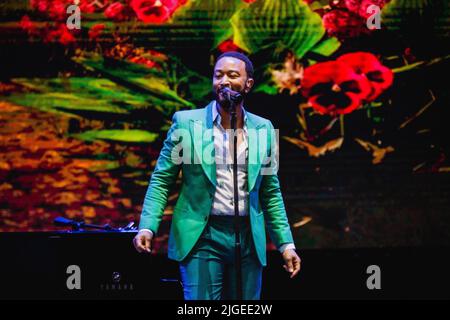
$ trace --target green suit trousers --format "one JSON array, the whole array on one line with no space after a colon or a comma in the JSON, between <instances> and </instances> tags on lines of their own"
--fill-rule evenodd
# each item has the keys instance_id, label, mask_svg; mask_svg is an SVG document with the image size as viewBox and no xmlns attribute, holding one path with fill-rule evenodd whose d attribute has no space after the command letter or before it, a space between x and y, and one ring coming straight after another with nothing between
<instances>
[{"instance_id":1,"label":"green suit trousers","mask_svg":"<svg viewBox=\"0 0 450 320\"><path fill-rule=\"evenodd\" d=\"M232 300L237 299L235 255L235 237L233 216L210 216L208 223L192 251L180 264L180 270L183 284L184 298L188 300ZM243 300L256 300L260 298L262 274L262 267L257 255L251 233L249 217L242 217L240 225L242 280Z\"/></svg>"}]
</instances>

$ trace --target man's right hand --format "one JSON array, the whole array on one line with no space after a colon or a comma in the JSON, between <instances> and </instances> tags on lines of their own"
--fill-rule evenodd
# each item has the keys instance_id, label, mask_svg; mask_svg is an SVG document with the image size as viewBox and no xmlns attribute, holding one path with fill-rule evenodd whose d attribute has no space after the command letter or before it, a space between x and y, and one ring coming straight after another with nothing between
<instances>
[{"instance_id":1,"label":"man's right hand","mask_svg":"<svg viewBox=\"0 0 450 320\"><path fill-rule=\"evenodd\" d=\"M139 253L151 253L151 243L153 236L154 235L150 232L145 230L140 230L133 240L133 243L136 249Z\"/></svg>"}]
</instances>

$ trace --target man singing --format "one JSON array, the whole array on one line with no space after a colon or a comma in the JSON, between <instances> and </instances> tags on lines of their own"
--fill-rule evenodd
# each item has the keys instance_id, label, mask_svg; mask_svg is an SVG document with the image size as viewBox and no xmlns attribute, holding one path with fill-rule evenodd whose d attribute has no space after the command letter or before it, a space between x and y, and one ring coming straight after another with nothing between
<instances>
[{"instance_id":1,"label":"man singing","mask_svg":"<svg viewBox=\"0 0 450 320\"><path fill-rule=\"evenodd\" d=\"M283 201L277 174L272 161L267 168L267 157L276 150L273 125L270 121L246 111L244 107L244 99L254 84L252 63L246 55L236 52L226 52L217 58L213 75L213 90L215 94L215 101L210 102L205 108L176 112L150 181L143 205L138 233L133 241L138 252L151 252L151 241L158 231L171 186L182 169L182 187L174 210L170 233L168 254L170 258L179 262L185 300L234 299L241 298L247 300L260 298L262 270L266 263L266 246L265 223L273 242L281 253L285 263L284 267L292 278L299 272L301 260L296 253ZM237 157L238 204L235 209L235 196L233 170L234 133L237 137ZM236 220L240 238L240 261L236 264L235 235ZM174 155L179 154L180 132L189 133L183 135L183 159L188 161L179 161ZM230 113L236 111L236 133L231 128ZM239 292L236 278L238 264L241 269L241 289ZM192 146L192 153L185 149L187 145ZM242 99L231 99L238 96Z\"/></svg>"}]
</instances>

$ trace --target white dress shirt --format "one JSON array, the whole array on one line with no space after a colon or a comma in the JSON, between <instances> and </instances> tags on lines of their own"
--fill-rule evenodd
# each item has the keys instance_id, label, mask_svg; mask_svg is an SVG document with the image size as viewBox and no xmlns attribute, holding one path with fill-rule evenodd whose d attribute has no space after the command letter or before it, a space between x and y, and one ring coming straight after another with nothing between
<instances>
[{"instance_id":1,"label":"white dress shirt","mask_svg":"<svg viewBox=\"0 0 450 320\"><path fill-rule=\"evenodd\" d=\"M211 215L234 216L234 200L233 169L232 144L233 134L232 129L228 130L224 129L221 123L221 116L217 109L215 102L212 109L213 125L213 132L215 153L216 173L216 179L217 183L211 211ZM247 117L244 109L244 122L242 140L237 147L237 161L239 212L239 216L248 216L248 171L247 161L248 155L247 130L246 121Z\"/></svg>"}]
</instances>

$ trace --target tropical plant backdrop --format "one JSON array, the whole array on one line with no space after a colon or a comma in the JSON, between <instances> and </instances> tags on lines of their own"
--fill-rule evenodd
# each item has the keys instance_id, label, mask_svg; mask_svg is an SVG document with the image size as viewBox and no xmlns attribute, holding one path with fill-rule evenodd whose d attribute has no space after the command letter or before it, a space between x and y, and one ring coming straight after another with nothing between
<instances>
[{"instance_id":1,"label":"tropical plant backdrop","mask_svg":"<svg viewBox=\"0 0 450 320\"><path fill-rule=\"evenodd\" d=\"M138 220L147 185L174 111L204 107L211 99L211 77L214 60L220 53L231 50L247 53L254 63L256 85L246 104L248 110L270 119L280 131L280 179L290 222L299 248L373 246L405 246L450 245L450 145L447 137L449 111L450 5L446 0L82 0L10 0L0 4L0 231L43 231L56 230L52 220L58 216L116 227ZM167 233L179 185L178 181L172 191L156 246L163 252L167 244ZM78 16L80 28L72 28Z\"/></svg>"}]
</instances>

